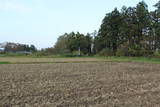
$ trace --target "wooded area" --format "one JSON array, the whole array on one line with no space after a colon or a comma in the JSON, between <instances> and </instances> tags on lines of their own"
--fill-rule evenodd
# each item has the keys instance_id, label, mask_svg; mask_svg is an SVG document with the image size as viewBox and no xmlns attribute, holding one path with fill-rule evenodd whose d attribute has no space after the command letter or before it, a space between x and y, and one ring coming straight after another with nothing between
<instances>
[{"instance_id":1,"label":"wooded area","mask_svg":"<svg viewBox=\"0 0 160 107\"><path fill-rule=\"evenodd\" d=\"M106 15L103 20L97 35L95 37L91 36L92 35L88 33L87 35L81 34L79 32L75 33L74 32L68 33L70 34L66 33L65 34L59 37L53 49L51 48L46 49L46 52L51 52L55 54L71 54L73 55L78 53L78 56L81 52L81 55L92 55L99 54L97 55L118 56L147 56L152 55L156 52L157 54L160 50L160 1L156 4L154 6L156 9L153 11L149 11L148 8L147 4L143 1L138 3L136 7L129 7L123 6L120 12L116 7L112 12L106 14Z\"/></svg>"}]
</instances>

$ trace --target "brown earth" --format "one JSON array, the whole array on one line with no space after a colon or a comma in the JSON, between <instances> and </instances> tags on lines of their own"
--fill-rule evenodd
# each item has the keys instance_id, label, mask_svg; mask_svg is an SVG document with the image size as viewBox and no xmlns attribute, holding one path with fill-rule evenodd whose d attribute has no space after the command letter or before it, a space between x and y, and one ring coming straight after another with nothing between
<instances>
[{"instance_id":1,"label":"brown earth","mask_svg":"<svg viewBox=\"0 0 160 107\"><path fill-rule=\"evenodd\" d=\"M65 107L160 107L160 65L158 64L131 63L123 62L88 62L84 63L65 63L43 64L0 64L0 106L3 107Z\"/></svg>"}]
</instances>

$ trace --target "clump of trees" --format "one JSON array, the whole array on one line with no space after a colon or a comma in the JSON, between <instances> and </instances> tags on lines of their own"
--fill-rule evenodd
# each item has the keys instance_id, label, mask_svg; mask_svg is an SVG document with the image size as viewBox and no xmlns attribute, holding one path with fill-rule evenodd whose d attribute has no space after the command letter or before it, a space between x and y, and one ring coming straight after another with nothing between
<instances>
[{"instance_id":1,"label":"clump of trees","mask_svg":"<svg viewBox=\"0 0 160 107\"><path fill-rule=\"evenodd\" d=\"M85 35L78 32L77 33L71 32L72 33L67 34L69 33L66 33L58 38L58 39L54 47L54 53L57 54L66 54L70 55L68 54L77 55L91 55L92 53L91 46L93 42L93 40L91 36L90 35L90 34Z\"/></svg>"},{"instance_id":2,"label":"clump of trees","mask_svg":"<svg viewBox=\"0 0 160 107\"><path fill-rule=\"evenodd\" d=\"M160 49L160 1L155 5L156 9L157 10L149 12L147 4L143 1L138 3L136 7L128 7L123 6L123 8L119 12L116 7L111 13L106 14L105 18L103 19L102 24L99 30L98 35L95 39L95 45L96 53L104 53L104 52L109 55L128 56L145 56L152 55L155 51L159 51Z\"/></svg>"},{"instance_id":3,"label":"clump of trees","mask_svg":"<svg viewBox=\"0 0 160 107\"><path fill-rule=\"evenodd\" d=\"M158 52L160 56L160 1L153 6L156 8L154 11L149 11L147 5L144 1L140 1L135 7L129 7L123 6L120 12L116 7L112 12L106 14L103 20L97 35L96 36L94 32L94 37L89 34L89 33L85 35L78 32L76 34L75 32L67 33L59 37L54 47L52 48L42 49L44 50L39 51L40 55L48 55L52 54L65 55L95 55L120 56L149 56L154 54ZM18 44L12 43L8 43L5 47L5 52L13 52L22 51L33 52L37 51L36 47L33 45Z\"/></svg>"},{"instance_id":4,"label":"clump of trees","mask_svg":"<svg viewBox=\"0 0 160 107\"><path fill-rule=\"evenodd\" d=\"M6 44L4 48L4 51L7 52L36 52L37 50L35 46L34 45L30 45L15 43L10 43L10 42Z\"/></svg>"},{"instance_id":5,"label":"clump of trees","mask_svg":"<svg viewBox=\"0 0 160 107\"><path fill-rule=\"evenodd\" d=\"M58 39L54 47L55 48L50 48L46 49L46 51L51 52L55 54L74 54L76 53L78 55L82 54L87 55L96 55L94 54L113 56L148 56L152 55L156 52L160 52L160 1L153 6L157 9L153 11L149 11L147 5L143 0L136 5L136 7L129 7L123 6L120 12L116 7L112 12L106 14L106 15L103 20L97 35L94 39L89 33L86 35L82 34L78 32L76 33L72 32L68 34L69 33L66 33L58 38Z\"/></svg>"}]
</instances>

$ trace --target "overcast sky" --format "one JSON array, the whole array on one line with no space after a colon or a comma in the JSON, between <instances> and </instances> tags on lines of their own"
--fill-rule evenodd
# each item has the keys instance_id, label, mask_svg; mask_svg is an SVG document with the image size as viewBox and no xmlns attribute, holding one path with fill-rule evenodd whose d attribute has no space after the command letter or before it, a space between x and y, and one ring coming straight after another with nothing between
<instances>
[{"instance_id":1,"label":"overcast sky","mask_svg":"<svg viewBox=\"0 0 160 107\"><path fill-rule=\"evenodd\" d=\"M106 13L110 12L116 7L120 10L123 5L130 6L136 6L136 4L141 0L0 0L0 43L8 41L8 42L12 42L29 44L33 44L40 49L41 48L45 48L53 46L59 36L65 33L65 32L78 31L82 33L92 32L99 29L101 22L104 17ZM154 10L153 5L159 1L157 0L144 0L148 5L149 6L149 10Z\"/></svg>"}]
</instances>

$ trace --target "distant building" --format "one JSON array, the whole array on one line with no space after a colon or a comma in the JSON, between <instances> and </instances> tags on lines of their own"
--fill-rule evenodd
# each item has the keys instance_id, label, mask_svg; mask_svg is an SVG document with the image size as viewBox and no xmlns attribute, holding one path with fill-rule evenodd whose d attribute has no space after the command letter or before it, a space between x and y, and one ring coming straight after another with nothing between
<instances>
[{"instance_id":1,"label":"distant building","mask_svg":"<svg viewBox=\"0 0 160 107\"><path fill-rule=\"evenodd\" d=\"M9 42L3 42L5 43L0 43L0 48L5 48L8 43Z\"/></svg>"},{"instance_id":2,"label":"distant building","mask_svg":"<svg viewBox=\"0 0 160 107\"><path fill-rule=\"evenodd\" d=\"M3 53L5 49L4 48L0 48L0 54L2 51Z\"/></svg>"},{"instance_id":3,"label":"distant building","mask_svg":"<svg viewBox=\"0 0 160 107\"><path fill-rule=\"evenodd\" d=\"M3 42L5 43L0 43L0 53L4 52L5 51L5 47L7 44L7 42Z\"/></svg>"},{"instance_id":4,"label":"distant building","mask_svg":"<svg viewBox=\"0 0 160 107\"><path fill-rule=\"evenodd\" d=\"M32 54L32 52L26 51L18 51L15 53L24 54Z\"/></svg>"}]
</instances>

